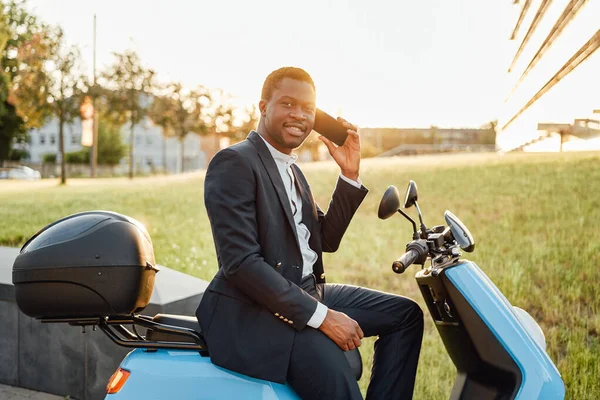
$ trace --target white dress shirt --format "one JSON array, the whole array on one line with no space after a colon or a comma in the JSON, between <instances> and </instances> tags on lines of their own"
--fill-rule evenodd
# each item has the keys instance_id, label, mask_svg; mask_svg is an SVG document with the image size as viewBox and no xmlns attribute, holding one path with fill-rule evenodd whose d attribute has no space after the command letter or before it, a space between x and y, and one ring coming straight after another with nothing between
<instances>
[{"instance_id":1,"label":"white dress shirt","mask_svg":"<svg viewBox=\"0 0 600 400\"><path fill-rule=\"evenodd\" d=\"M317 254L309 247L310 232L306 226L302 223L302 200L300 194L296 189L294 175L290 166L297 160L298 156L293 153L290 155L280 152L271 145L259 134L265 143L275 162L285 187L295 223L299 243L303 261L302 274L303 278L313 273L313 266L318 258ZM306 324L312 327L319 328L326 316L328 308L323 304L318 302L317 308L312 316ZM340 173L340 178L359 189L362 185L360 179L357 181L351 180Z\"/></svg>"}]
</instances>

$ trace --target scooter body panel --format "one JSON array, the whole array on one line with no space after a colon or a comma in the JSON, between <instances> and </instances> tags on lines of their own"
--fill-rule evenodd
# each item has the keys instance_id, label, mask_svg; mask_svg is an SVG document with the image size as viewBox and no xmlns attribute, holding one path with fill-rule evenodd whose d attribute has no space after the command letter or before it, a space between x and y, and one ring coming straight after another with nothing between
<instances>
[{"instance_id":1,"label":"scooter body panel","mask_svg":"<svg viewBox=\"0 0 600 400\"><path fill-rule=\"evenodd\" d=\"M454 287L464 298L476 312L498 341L518 366L521 372L521 382L515 399L563 399L565 395L565 388L559 372L549 357L519 320L511 304L488 277L474 262L464 261L459 264L449 268L445 271L445 275Z\"/></svg>"},{"instance_id":2,"label":"scooter body panel","mask_svg":"<svg viewBox=\"0 0 600 400\"><path fill-rule=\"evenodd\" d=\"M135 349L126 356L120 366L131 373L120 392L106 395L106 400L141 399L220 399L283 400L300 400L298 396L290 386L253 378L213 365L209 357L200 355L197 351L160 349L156 351L148 351L141 349Z\"/></svg>"}]
</instances>

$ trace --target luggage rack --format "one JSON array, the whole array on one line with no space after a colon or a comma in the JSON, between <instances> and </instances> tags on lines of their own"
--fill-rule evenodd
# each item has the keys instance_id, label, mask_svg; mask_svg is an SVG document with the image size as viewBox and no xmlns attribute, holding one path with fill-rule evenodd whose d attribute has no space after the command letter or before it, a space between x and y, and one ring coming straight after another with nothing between
<instances>
[{"instance_id":1,"label":"luggage rack","mask_svg":"<svg viewBox=\"0 0 600 400\"><path fill-rule=\"evenodd\" d=\"M132 348L161 349L179 349L200 351L202 353L208 353L208 348L202 335L194 330L188 328L154 322L151 317L133 314L131 315L121 315L115 316L93 317L55 318L44 318L39 320L43 323L67 323L72 326L81 326L84 334L86 326L93 326L94 331L97 325L115 344L125 347ZM185 337L193 341L157 341L149 340L137 332L136 325L155 331ZM132 325L133 332L123 326L124 325Z\"/></svg>"}]
</instances>

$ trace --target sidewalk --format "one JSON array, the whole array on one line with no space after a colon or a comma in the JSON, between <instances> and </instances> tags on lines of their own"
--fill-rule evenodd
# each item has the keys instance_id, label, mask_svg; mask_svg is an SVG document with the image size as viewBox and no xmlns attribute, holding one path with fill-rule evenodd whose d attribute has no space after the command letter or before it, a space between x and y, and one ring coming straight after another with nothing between
<instances>
[{"instance_id":1,"label":"sidewalk","mask_svg":"<svg viewBox=\"0 0 600 400\"><path fill-rule=\"evenodd\" d=\"M0 400L62 400L66 398L59 396L51 394L40 392L35 391L22 388L9 386L8 385L0 384Z\"/></svg>"}]
</instances>

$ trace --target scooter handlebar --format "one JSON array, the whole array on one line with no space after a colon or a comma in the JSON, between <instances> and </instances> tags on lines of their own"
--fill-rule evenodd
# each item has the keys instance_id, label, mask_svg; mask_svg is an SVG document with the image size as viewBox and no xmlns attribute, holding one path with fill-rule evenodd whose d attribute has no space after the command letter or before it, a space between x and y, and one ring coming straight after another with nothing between
<instances>
[{"instance_id":1,"label":"scooter handlebar","mask_svg":"<svg viewBox=\"0 0 600 400\"><path fill-rule=\"evenodd\" d=\"M419 256L419 253L415 250L409 250L402 255L399 259L393 262L392 266L392 270L396 273L400 274L404 272L407 268L415 262Z\"/></svg>"}]
</instances>

